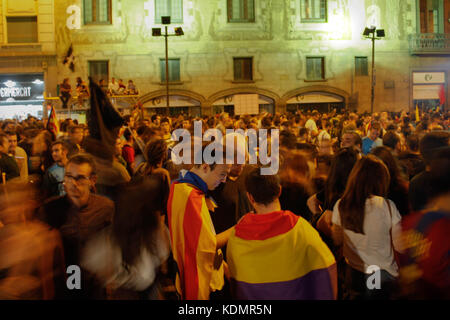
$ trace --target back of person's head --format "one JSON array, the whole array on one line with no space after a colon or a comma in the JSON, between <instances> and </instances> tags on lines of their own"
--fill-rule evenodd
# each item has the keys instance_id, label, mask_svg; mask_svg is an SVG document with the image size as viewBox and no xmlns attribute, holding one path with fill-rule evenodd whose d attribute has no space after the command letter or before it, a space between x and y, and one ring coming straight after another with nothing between
<instances>
[{"instance_id":1,"label":"back of person's head","mask_svg":"<svg viewBox=\"0 0 450 320\"><path fill-rule=\"evenodd\" d=\"M401 173L399 165L396 159L393 155L391 150L385 146L381 146L372 150L371 153L372 154L378 158L383 161L384 165L385 164L389 171L391 184L398 182L398 181L401 177Z\"/></svg>"},{"instance_id":2,"label":"back of person's head","mask_svg":"<svg viewBox=\"0 0 450 320\"><path fill-rule=\"evenodd\" d=\"M396 148L398 143L400 143L400 138L396 132L392 131L388 131L387 133L383 135L383 145L388 147L395 151Z\"/></svg>"},{"instance_id":3,"label":"back of person's head","mask_svg":"<svg viewBox=\"0 0 450 320\"><path fill-rule=\"evenodd\" d=\"M151 253L157 255L157 249L160 244L156 243L157 238L156 233L160 224L160 216L162 209L160 204L164 202L164 194L160 191L164 190L162 185L163 181L156 179L142 179L135 183L131 183L121 190L117 197L115 214L113 224L113 239L120 249L123 263L127 267L136 265L141 254L143 248L145 248Z\"/></svg>"},{"instance_id":4,"label":"back of person's head","mask_svg":"<svg viewBox=\"0 0 450 320\"><path fill-rule=\"evenodd\" d=\"M155 167L162 162L166 160L168 153L168 149L165 140L161 139L155 139L150 141L149 141L146 147L145 152L147 156L147 163L148 163L150 167Z\"/></svg>"},{"instance_id":5,"label":"back of person's head","mask_svg":"<svg viewBox=\"0 0 450 320\"><path fill-rule=\"evenodd\" d=\"M408 136L406 140L406 144L409 150L413 152L415 152L419 151L419 136L415 134L412 134Z\"/></svg>"},{"instance_id":6,"label":"back of person's head","mask_svg":"<svg viewBox=\"0 0 450 320\"><path fill-rule=\"evenodd\" d=\"M329 175L326 183L325 190L326 201L331 205L331 204L341 197L345 189L349 175L358 159L359 159L359 154L358 150L352 147L349 147L340 149L336 155L332 159L330 167Z\"/></svg>"},{"instance_id":7,"label":"back of person's head","mask_svg":"<svg viewBox=\"0 0 450 320\"><path fill-rule=\"evenodd\" d=\"M350 230L356 233L365 234L363 229L364 223L366 200L374 196L378 196L385 197L389 188L390 180L389 172L385 164L373 155L369 155L363 157L356 163L349 176L346 188L339 204L339 210L343 228Z\"/></svg>"},{"instance_id":8,"label":"back of person's head","mask_svg":"<svg viewBox=\"0 0 450 320\"><path fill-rule=\"evenodd\" d=\"M280 146L289 149L295 149L296 145L296 138L294 134L290 131L286 130L284 130L280 132Z\"/></svg>"},{"instance_id":9,"label":"back of person's head","mask_svg":"<svg viewBox=\"0 0 450 320\"><path fill-rule=\"evenodd\" d=\"M450 133L445 131L434 131L429 133L422 137L419 143L419 149L422 156L426 164L429 165L434 156L436 152L445 147L449 146Z\"/></svg>"},{"instance_id":10,"label":"back of person's head","mask_svg":"<svg viewBox=\"0 0 450 320\"><path fill-rule=\"evenodd\" d=\"M131 141L132 139L132 134L131 130L127 128L124 132L123 135L126 141Z\"/></svg>"},{"instance_id":11,"label":"back of person's head","mask_svg":"<svg viewBox=\"0 0 450 320\"><path fill-rule=\"evenodd\" d=\"M280 195L281 188L280 181L278 175L261 175L260 168L256 167L250 170L246 176L245 182L246 190L252 197L256 203L261 204L266 206L278 199Z\"/></svg>"},{"instance_id":12,"label":"back of person's head","mask_svg":"<svg viewBox=\"0 0 450 320\"><path fill-rule=\"evenodd\" d=\"M267 116L265 117L261 120L261 124L262 128L270 128L272 125L272 118L271 116Z\"/></svg>"},{"instance_id":13,"label":"back of person's head","mask_svg":"<svg viewBox=\"0 0 450 320\"><path fill-rule=\"evenodd\" d=\"M431 189L429 194L434 198L444 195L449 195L450 191L450 147L446 147L437 152L430 164L430 183Z\"/></svg>"}]
</instances>

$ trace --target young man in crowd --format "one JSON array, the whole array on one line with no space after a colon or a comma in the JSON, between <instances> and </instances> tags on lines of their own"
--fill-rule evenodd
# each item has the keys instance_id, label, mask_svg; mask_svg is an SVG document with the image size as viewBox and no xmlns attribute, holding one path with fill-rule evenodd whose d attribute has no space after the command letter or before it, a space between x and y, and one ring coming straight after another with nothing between
<instances>
[{"instance_id":1,"label":"young man in crowd","mask_svg":"<svg viewBox=\"0 0 450 320\"><path fill-rule=\"evenodd\" d=\"M173 146L174 145L174 141L172 139L171 130L171 126L169 118L165 117L163 118L162 118L160 122L160 126L162 133L162 139L164 139L166 143L169 148Z\"/></svg>"},{"instance_id":2,"label":"young man in crowd","mask_svg":"<svg viewBox=\"0 0 450 320\"><path fill-rule=\"evenodd\" d=\"M337 299L337 274L336 263L333 255L316 230L305 220L289 211L283 211L279 202L279 198L282 191L278 175L261 175L260 168L255 168L247 174L246 181L247 196L255 211L244 216L235 227L228 242L227 257L231 278L232 293L235 299L258 300L263 299L278 300L282 299L297 300L306 300Z\"/></svg>"},{"instance_id":3,"label":"young man in crowd","mask_svg":"<svg viewBox=\"0 0 450 320\"><path fill-rule=\"evenodd\" d=\"M10 146L9 147L9 154L13 157L14 157L19 167L20 172L20 176L22 180L27 180L28 176L28 158L27 154L24 149L18 146L18 140L16 132L12 131L10 131L6 132Z\"/></svg>"},{"instance_id":4,"label":"young man in crowd","mask_svg":"<svg viewBox=\"0 0 450 320\"><path fill-rule=\"evenodd\" d=\"M208 300L211 292L221 290L224 284L224 270L223 255L220 249L225 245L228 239L231 229L217 235L212 222L209 211L214 209L215 205L208 195L209 191L213 190L221 183L225 181L230 168L228 164L208 164L204 163L194 165L191 170L180 174L180 178L171 185L167 209L168 213L168 221L172 246L173 256L178 268L176 279L176 288L182 300ZM202 155L208 144L203 144L201 149Z\"/></svg>"},{"instance_id":5,"label":"young man in crowd","mask_svg":"<svg viewBox=\"0 0 450 320\"><path fill-rule=\"evenodd\" d=\"M368 135L362 139L362 153L365 155L369 154L371 150L383 145L383 142L381 138L379 138L381 131L381 126L379 122L372 122Z\"/></svg>"},{"instance_id":6,"label":"young man in crowd","mask_svg":"<svg viewBox=\"0 0 450 320\"><path fill-rule=\"evenodd\" d=\"M320 119L320 113L316 110L315 109L312 113L311 118L309 118L305 124L305 128L308 129L309 135L312 140L314 140L319 134L319 133L316 122Z\"/></svg>"},{"instance_id":7,"label":"young man in crowd","mask_svg":"<svg viewBox=\"0 0 450 320\"><path fill-rule=\"evenodd\" d=\"M68 155L69 157L78 153L82 152L81 144L84 138L84 136L83 127L76 125L74 125L69 127L68 132L68 137L66 140L67 146L68 144L69 153Z\"/></svg>"},{"instance_id":8,"label":"young man in crowd","mask_svg":"<svg viewBox=\"0 0 450 320\"><path fill-rule=\"evenodd\" d=\"M0 180L4 172L5 174L5 180L7 181L20 176L20 171L17 163L15 159L8 155L10 144L7 135L0 133L0 175L1 173Z\"/></svg>"},{"instance_id":9,"label":"young man in crowd","mask_svg":"<svg viewBox=\"0 0 450 320\"><path fill-rule=\"evenodd\" d=\"M96 182L96 167L93 158L86 154L78 154L70 158L65 168L64 184L66 196L50 199L40 208L37 216L51 227L60 231L64 249L64 256L66 267L73 265L80 266L82 252L88 240L105 228L111 225L114 214L114 202L102 196L97 195L92 192ZM86 299L106 299L106 291L97 279L86 270L81 269L81 290L69 290L64 279L59 284L57 291L57 298Z\"/></svg>"},{"instance_id":10,"label":"young man in crowd","mask_svg":"<svg viewBox=\"0 0 450 320\"><path fill-rule=\"evenodd\" d=\"M52 157L55 163L46 171L43 180L43 187L46 194L46 198L51 197L58 196L62 196L66 194L63 183L64 182L65 168L68 161L68 148L66 144L62 141L55 141L51 147Z\"/></svg>"}]
</instances>

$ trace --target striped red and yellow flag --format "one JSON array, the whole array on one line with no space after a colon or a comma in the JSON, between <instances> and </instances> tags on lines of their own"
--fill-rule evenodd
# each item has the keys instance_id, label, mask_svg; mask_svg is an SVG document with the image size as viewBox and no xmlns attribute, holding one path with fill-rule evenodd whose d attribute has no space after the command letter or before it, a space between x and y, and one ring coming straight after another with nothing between
<instances>
[{"instance_id":1,"label":"striped red and yellow flag","mask_svg":"<svg viewBox=\"0 0 450 320\"><path fill-rule=\"evenodd\" d=\"M419 122L420 120L420 116L418 104L416 104L415 114L416 120L416 122Z\"/></svg>"},{"instance_id":2,"label":"striped red and yellow flag","mask_svg":"<svg viewBox=\"0 0 450 320\"><path fill-rule=\"evenodd\" d=\"M56 116L56 112L54 108L54 106L52 106L50 114L48 119L47 126L47 130L48 130L53 134L55 138L58 136L59 132L59 124L58 120Z\"/></svg>"},{"instance_id":3,"label":"striped red and yellow flag","mask_svg":"<svg viewBox=\"0 0 450 320\"><path fill-rule=\"evenodd\" d=\"M176 282L177 290L183 299L190 300L208 300L210 292L219 290L223 287L224 281L224 276L223 265L220 261L220 266L215 266L215 260L221 252L216 250L217 241L215 232L208 208L207 201L203 192L199 189L188 183L181 183L175 180L171 187L168 203L168 219L173 255L178 267L178 272Z\"/></svg>"},{"instance_id":4,"label":"striped red and yellow flag","mask_svg":"<svg viewBox=\"0 0 450 320\"><path fill-rule=\"evenodd\" d=\"M316 230L305 220L288 211L279 211L266 214L248 214L243 217L236 226L228 242L227 249L227 261L232 279L231 286L233 295L235 299L266 300L332 300L337 298L337 271L335 258Z\"/></svg>"}]
</instances>

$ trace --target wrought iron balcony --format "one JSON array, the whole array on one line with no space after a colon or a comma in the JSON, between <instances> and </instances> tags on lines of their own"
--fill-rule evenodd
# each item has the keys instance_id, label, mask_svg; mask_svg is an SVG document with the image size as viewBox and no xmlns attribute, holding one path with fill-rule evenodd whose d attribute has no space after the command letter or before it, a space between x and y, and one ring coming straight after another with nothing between
<instances>
[{"instance_id":1,"label":"wrought iron balcony","mask_svg":"<svg viewBox=\"0 0 450 320\"><path fill-rule=\"evenodd\" d=\"M450 54L450 34L428 33L422 33L420 34L413 34L409 35L409 47L411 55L426 55L433 54L440 55L444 54L445 55Z\"/></svg>"}]
</instances>

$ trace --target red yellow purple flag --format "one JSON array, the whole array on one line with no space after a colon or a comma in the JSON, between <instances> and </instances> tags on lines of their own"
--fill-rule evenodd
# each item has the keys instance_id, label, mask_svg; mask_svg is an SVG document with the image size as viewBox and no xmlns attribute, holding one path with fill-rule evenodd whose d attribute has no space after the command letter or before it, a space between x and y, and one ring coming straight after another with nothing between
<instances>
[{"instance_id":1,"label":"red yellow purple flag","mask_svg":"<svg viewBox=\"0 0 450 320\"><path fill-rule=\"evenodd\" d=\"M236 226L228 242L227 249L227 260L232 280L231 285L233 295L235 299L264 300L332 300L337 298L337 272L336 263L333 255L316 230L305 220L288 211L281 211L265 214L248 214L243 217Z\"/></svg>"},{"instance_id":2,"label":"red yellow purple flag","mask_svg":"<svg viewBox=\"0 0 450 320\"><path fill-rule=\"evenodd\" d=\"M210 292L222 289L224 282L224 277L223 264L215 265L215 258L217 258L216 242L216 236L205 197L205 193L191 184L174 181L171 187L168 203L168 219L172 249L173 255L178 267L178 272L176 280L176 287L182 298L188 300L208 300Z\"/></svg>"}]
</instances>

